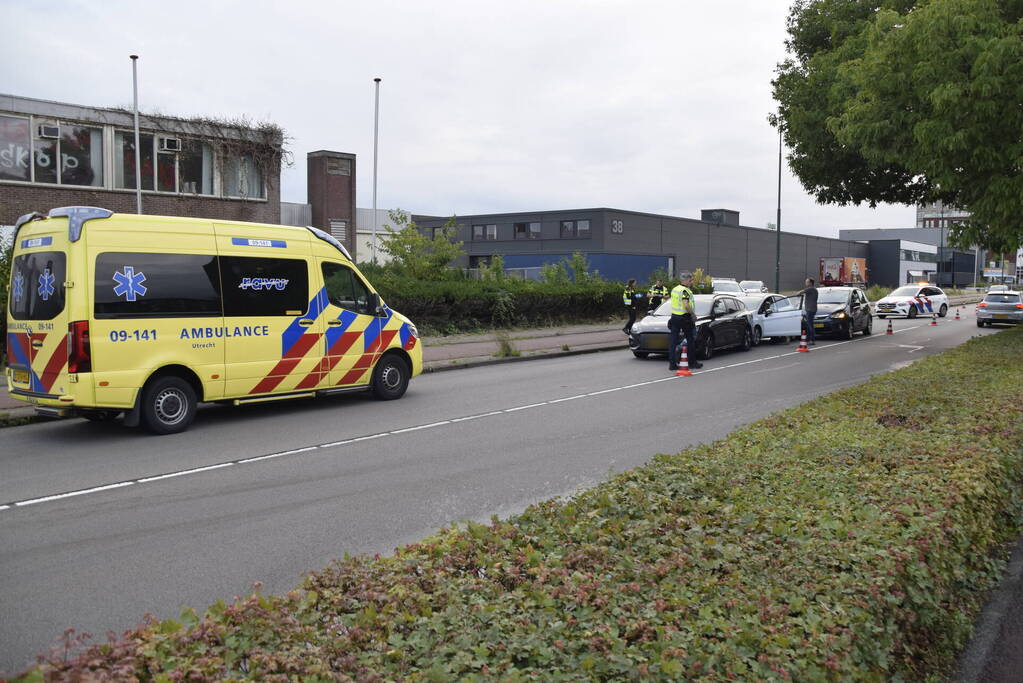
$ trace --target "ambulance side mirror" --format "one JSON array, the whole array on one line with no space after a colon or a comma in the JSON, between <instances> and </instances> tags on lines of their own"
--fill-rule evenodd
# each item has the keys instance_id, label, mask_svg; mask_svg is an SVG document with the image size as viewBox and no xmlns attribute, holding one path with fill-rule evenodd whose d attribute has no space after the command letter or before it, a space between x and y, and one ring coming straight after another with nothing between
<instances>
[{"instance_id":1,"label":"ambulance side mirror","mask_svg":"<svg viewBox=\"0 0 1023 683\"><path fill-rule=\"evenodd\" d=\"M367 313L379 317L385 315L382 309L379 294L374 292L371 292L368 297L367 304Z\"/></svg>"}]
</instances>

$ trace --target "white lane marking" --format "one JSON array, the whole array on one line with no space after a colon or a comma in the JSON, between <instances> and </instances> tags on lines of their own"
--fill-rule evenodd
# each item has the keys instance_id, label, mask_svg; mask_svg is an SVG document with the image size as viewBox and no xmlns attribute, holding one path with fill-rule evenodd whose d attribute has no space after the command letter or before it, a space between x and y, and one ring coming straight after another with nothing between
<instances>
[{"instance_id":1,"label":"white lane marking","mask_svg":"<svg viewBox=\"0 0 1023 683\"><path fill-rule=\"evenodd\" d=\"M19 507L111 490L139 484L150 483L187 475L221 469L233 465L247 464L324 449L343 446L359 442L472 420L496 416L537 407L602 395L623 390L649 386L663 382L682 379L673 375L665 377L547 401L440 421L432 423L299 448L207 466L125 481L26 500L0 504L0 512ZM704 374L791 356L798 356L798 350L702 370L693 373L694 377ZM821 351L851 343L882 338L887 335L878 335L831 343L814 350ZM930 325L922 324L895 330L895 334ZM926 347L901 345L897 346L920 350Z\"/></svg>"},{"instance_id":2,"label":"white lane marking","mask_svg":"<svg viewBox=\"0 0 1023 683\"><path fill-rule=\"evenodd\" d=\"M11 505L20 507L72 497L94 493L134 485L134 481L111 484L80 490L21 501L13 502Z\"/></svg>"},{"instance_id":3,"label":"white lane marking","mask_svg":"<svg viewBox=\"0 0 1023 683\"><path fill-rule=\"evenodd\" d=\"M232 466L234 462L229 462L220 464L191 469L160 475L143 478L134 481L136 483L147 483L160 480L193 474L222 468Z\"/></svg>"},{"instance_id":4,"label":"white lane marking","mask_svg":"<svg viewBox=\"0 0 1023 683\"><path fill-rule=\"evenodd\" d=\"M428 424L416 426L388 432L388 434L395 435L415 431L432 428L443 425L450 424L451 421L445 420Z\"/></svg>"}]
</instances>

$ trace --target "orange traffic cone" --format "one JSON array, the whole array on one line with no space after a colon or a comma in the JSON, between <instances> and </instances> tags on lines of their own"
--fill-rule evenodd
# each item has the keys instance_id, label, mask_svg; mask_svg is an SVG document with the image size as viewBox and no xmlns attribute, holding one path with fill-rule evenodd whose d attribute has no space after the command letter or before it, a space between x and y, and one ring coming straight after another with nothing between
<instances>
[{"instance_id":1,"label":"orange traffic cone","mask_svg":"<svg viewBox=\"0 0 1023 683\"><path fill-rule=\"evenodd\" d=\"M796 352L809 352L810 350L807 344L806 333L805 329L802 330L800 344Z\"/></svg>"},{"instance_id":2,"label":"orange traffic cone","mask_svg":"<svg viewBox=\"0 0 1023 683\"><path fill-rule=\"evenodd\" d=\"M692 376L691 370L690 372L687 351L687 346L683 344L681 351L678 368L675 373L676 376L683 377L688 377Z\"/></svg>"},{"instance_id":3,"label":"orange traffic cone","mask_svg":"<svg viewBox=\"0 0 1023 683\"><path fill-rule=\"evenodd\" d=\"M885 335L892 335L893 333L893 326L891 318L890 320L889 318Z\"/></svg>"},{"instance_id":4,"label":"orange traffic cone","mask_svg":"<svg viewBox=\"0 0 1023 683\"><path fill-rule=\"evenodd\" d=\"M932 320L930 324L930 326L937 326L937 315L936 313L932 313Z\"/></svg>"},{"instance_id":5,"label":"orange traffic cone","mask_svg":"<svg viewBox=\"0 0 1023 683\"><path fill-rule=\"evenodd\" d=\"M954 319L954 320L958 321L962 318L960 318L960 313L961 307L957 307L956 312Z\"/></svg>"}]
</instances>

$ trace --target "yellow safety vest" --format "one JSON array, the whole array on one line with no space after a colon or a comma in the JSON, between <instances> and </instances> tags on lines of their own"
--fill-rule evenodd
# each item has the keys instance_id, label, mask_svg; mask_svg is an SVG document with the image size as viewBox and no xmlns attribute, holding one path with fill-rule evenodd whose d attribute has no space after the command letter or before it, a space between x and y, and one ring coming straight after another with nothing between
<instances>
[{"instance_id":1,"label":"yellow safety vest","mask_svg":"<svg viewBox=\"0 0 1023 683\"><path fill-rule=\"evenodd\" d=\"M633 305L633 301L635 290L632 288L627 287L623 294L623 303L628 307Z\"/></svg>"},{"instance_id":2,"label":"yellow safety vest","mask_svg":"<svg viewBox=\"0 0 1023 683\"><path fill-rule=\"evenodd\" d=\"M686 287L680 284L674 287L671 292L671 303L672 315L683 315L687 313L695 314L695 309L693 295L691 291Z\"/></svg>"},{"instance_id":3,"label":"yellow safety vest","mask_svg":"<svg viewBox=\"0 0 1023 683\"><path fill-rule=\"evenodd\" d=\"M668 295L668 291L665 286L659 287L653 286L649 291L649 297L659 297L663 299Z\"/></svg>"}]
</instances>

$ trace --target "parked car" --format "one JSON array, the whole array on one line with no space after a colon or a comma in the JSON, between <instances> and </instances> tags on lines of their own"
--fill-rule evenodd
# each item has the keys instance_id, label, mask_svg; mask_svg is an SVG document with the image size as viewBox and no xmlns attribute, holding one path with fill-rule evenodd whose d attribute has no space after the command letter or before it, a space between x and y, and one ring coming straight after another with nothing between
<instances>
[{"instance_id":1,"label":"parked car","mask_svg":"<svg viewBox=\"0 0 1023 683\"><path fill-rule=\"evenodd\" d=\"M753 328L751 322L751 313L738 298L726 294L694 295L697 320L696 358L709 359L716 351L734 347L749 350L753 345ZM629 339L630 349L637 358L646 358L650 353L668 355L669 341L668 322L671 315L671 301L665 301L653 312L634 324Z\"/></svg>"},{"instance_id":2,"label":"parked car","mask_svg":"<svg viewBox=\"0 0 1023 683\"><path fill-rule=\"evenodd\" d=\"M855 332L862 331L865 336L872 334L872 316L869 303L860 287L826 287L818 289L818 302L817 312L813 322L815 335L832 335L850 340Z\"/></svg>"},{"instance_id":3,"label":"parked car","mask_svg":"<svg viewBox=\"0 0 1023 683\"><path fill-rule=\"evenodd\" d=\"M738 284L747 295L756 294L767 294L767 286L765 285L763 280L744 280Z\"/></svg>"},{"instance_id":4,"label":"parked car","mask_svg":"<svg viewBox=\"0 0 1023 683\"><path fill-rule=\"evenodd\" d=\"M802 319L801 296L788 297L778 294L768 293L744 297L740 299L751 313L751 323L753 327L753 337L754 345L759 344L762 338L769 337L774 344L788 341L790 337L799 337L801 333Z\"/></svg>"},{"instance_id":5,"label":"parked car","mask_svg":"<svg viewBox=\"0 0 1023 683\"><path fill-rule=\"evenodd\" d=\"M932 285L912 284L901 286L876 302L876 312L878 317L883 319L889 315L914 318L918 315L929 315L935 313L944 318L948 310L948 297L940 288Z\"/></svg>"},{"instance_id":6,"label":"parked car","mask_svg":"<svg viewBox=\"0 0 1023 683\"><path fill-rule=\"evenodd\" d=\"M714 278L712 281L712 289L713 293L729 294L740 297L745 295L745 292L736 280L732 278Z\"/></svg>"},{"instance_id":7,"label":"parked car","mask_svg":"<svg viewBox=\"0 0 1023 683\"><path fill-rule=\"evenodd\" d=\"M996 284L988 287L987 292L1001 292L1009 290L1008 286L1003 284Z\"/></svg>"},{"instance_id":8,"label":"parked car","mask_svg":"<svg viewBox=\"0 0 1023 683\"><path fill-rule=\"evenodd\" d=\"M996 323L1003 324L1018 324L1023 322L1023 296L1019 291L1007 290L989 291L983 300L976 305L976 323L978 327L989 326Z\"/></svg>"}]
</instances>

